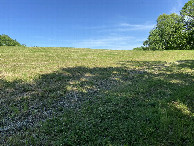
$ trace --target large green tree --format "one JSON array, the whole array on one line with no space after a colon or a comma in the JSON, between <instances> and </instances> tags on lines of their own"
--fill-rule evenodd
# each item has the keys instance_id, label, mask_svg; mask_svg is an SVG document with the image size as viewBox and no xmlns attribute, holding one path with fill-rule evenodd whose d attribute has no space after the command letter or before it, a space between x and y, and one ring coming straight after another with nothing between
<instances>
[{"instance_id":1,"label":"large green tree","mask_svg":"<svg viewBox=\"0 0 194 146\"><path fill-rule=\"evenodd\" d=\"M182 16L186 16L190 18L190 19L194 19L194 0L190 0L186 3L185 4L180 13L181 13Z\"/></svg>"},{"instance_id":2,"label":"large green tree","mask_svg":"<svg viewBox=\"0 0 194 146\"><path fill-rule=\"evenodd\" d=\"M191 0L187 2L184 6L180 12L181 15L184 21L185 26L185 30L187 33L187 43L190 49L194 49L194 0Z\"/></svg>"},{"instance_id":3,"label":"large green tree","mask_svg":"<svg viewBox=\"0 0 194 146\"><path fill-rule=\"evenodd\" d=\"M174 13L169 15L165 14L159 16L157 20L157 24L155 28L150 31L150 36L149 34L148 39L142 44L147 48L151 50L177 50L194 49L194 0L189 0L184 6L180 12L181 15L179 15Z\"/></svg>"},{"instance_id":4,"label":"large green tree","mask_svg":"<svg viewBox=\"0 0 194 146\"><path fill-rule=\"evenodd\" d=\"M1 35L0 36L0 46L21 46L21 44L15 40L14 40L7 35L3 35L5 34Z\"/></svg>"},{"instance_id":5,"label":"large green tree","mask_svg":"<svg viewBox=\"0 0 194 146\"><path fill-rule=\"evenodd\" d=\"M169 15L166 14L160 15L157 20L157 24L155 28L150 31L150 34L148 38L144 43L144 45L149 47L152 50L169 50L184 49L188 49L187 46L186 35L187 35L184 30L184 25L182 17L174 13Z\"/></svg>"}]
</instances>

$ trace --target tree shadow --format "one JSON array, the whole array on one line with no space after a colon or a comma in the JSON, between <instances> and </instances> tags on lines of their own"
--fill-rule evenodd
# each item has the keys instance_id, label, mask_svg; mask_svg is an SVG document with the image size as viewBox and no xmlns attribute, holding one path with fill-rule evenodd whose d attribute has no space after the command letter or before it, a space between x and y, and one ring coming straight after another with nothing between
<instances>
[{"instance_id":1,"label":"tree shadow","mask_svg":"<svg viewBox=\"0 0 194 146\"><path fill-rule=\"evenodd\" d=\"M193 70L194 68L194 60L179 60L181 61L177 61L179 67L182 68L189 68Z\"/></svg>"},{"instance_id":2,"label":"tree shadow","mask_svg":"<svg viewBox=\"0 0 194 146\"><path fill-rule=\"evenodd\" d=\"M193 100L194 94L193 90L194 78L193 67L194 69L194 60L182 60L170 63L163 61L134 61L120 62L121 65L126 68L127 67L134 67L139 69L137 70L147 71L148 76L151 77L147 80L153 81L157 81L161 82L161 83L158 89L156 89L156 86L153 87L157 90L163 89L163 85L168 87L171 92L171 100L179 100L186 104L192 111L193 113ZM189 95L189 98L185 97ZM189 70L187 72L187 69L191 69ZM173 99L172 95L173 96L175 97ZM183 97L180 96L182 95Z\"/></svg>"},{"instance_id":3,"label":"tree shadow","mask_svg":"<svg viewBox=\"0 0 194 146\"><path fill-rule=\"evenodd\" d=\"M169 138L172 144L186 144L190 142L189 135L191 135L192 129L189 130L187 126L192 122L193 108L194 87L193 84L194 75L181 72L174 72L175 68L181 69L186 67L193 68L194 60L189 60L177 65L158 61L134 61L120 62L121 67L97 67L93 68L83 67L62 68L52 73L42 75L31 83L28 83L18 80L11 82L1 79L0 82L0 133L4 140L8 137L23 130L33 127L42 121L63 115L66 110L71 109L80 113L84 112L85 117L81 114L77 116L79 121L85 118L94 119L98 119L100 123L95 121L92 126L98 125L102 126L98 133L101 137L106 136L110 136L109 141L123 141L121 134L125 135L126 139L122 142L127 142L128 139L134 142L139 138L145 142L149 141L149 137L152 136L156 139L162 139ZM138 136L134 140L130 132ZM121 125L114 126L119 120ZM84 107L89 103L92 107ZM140 134L147 131L145 136ZM183 124L179 128L179 122ZM168 133L169 130L175 134ZM188 135L183 133L188 131ZM185 123L181 120L187 120ZM90 131L90 129L84 129ZM103 123L108 123L107 125ZM146 137L140 138L142 136Z\"/></svg>"}]
</instances>

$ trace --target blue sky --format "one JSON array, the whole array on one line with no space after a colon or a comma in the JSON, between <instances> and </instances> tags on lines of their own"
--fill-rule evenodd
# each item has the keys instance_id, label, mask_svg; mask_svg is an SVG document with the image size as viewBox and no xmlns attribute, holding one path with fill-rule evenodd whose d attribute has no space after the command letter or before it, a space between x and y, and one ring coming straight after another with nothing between
<instances>
[{"instance_id":1,"label":"blue sky","mask_svg":"<svg viewBox=\"0 0 194 146\"><path fill-rule=\"evenodd\" d=\"M177 14L188 0L0 0L0 34L6 34L22 43L28 46L53 47L75 47L99 49L106 49L129 50L142 45L143 41L147 38L149 31L153 28L156 23L156 20L158 16L164 13L169 14L175 12Z\"/></svg>"}]
</instances>

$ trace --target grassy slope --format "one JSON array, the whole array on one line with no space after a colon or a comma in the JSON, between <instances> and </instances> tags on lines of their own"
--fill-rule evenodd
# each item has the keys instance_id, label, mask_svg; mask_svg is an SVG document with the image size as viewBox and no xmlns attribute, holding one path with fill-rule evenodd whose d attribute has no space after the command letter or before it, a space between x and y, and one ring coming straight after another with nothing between
<instances>
[{"instance_id":1,"label":"grassy slope","mask_svg":"<svg viewBox=\"0 0 194 146\"><path fill-rule=\"evenodd\" d=\"M2 140L0 144L4 143L15 144L70 144L74 145L81 144L111 144L115 145L122 144L128 144L143 145L147 144L162 145L193 145L193 133L194 129L193 124L194 73L194 51L121 51L99 50L67 48L35 48L13 47L0 47L0 136Z\"/></svg>"}]
</instances>

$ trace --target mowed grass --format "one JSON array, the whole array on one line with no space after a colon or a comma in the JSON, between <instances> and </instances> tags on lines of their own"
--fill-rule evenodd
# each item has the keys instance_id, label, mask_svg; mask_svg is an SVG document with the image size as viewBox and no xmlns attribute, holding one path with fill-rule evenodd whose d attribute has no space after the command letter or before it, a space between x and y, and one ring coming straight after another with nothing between
<instances>
[{"instance_id":1,"label":"mowed grass","mask_svg":"<svg viewBox=\"0 0 194 146\"><path fill-rule=\"evenodd\" d=\"M194 76L194 51L128 51L98 50L83 48L44 48L12 47L0 47L0 144L11 145L74 145L193 145L194 143Z\"/></svg>"}]
</instances>

